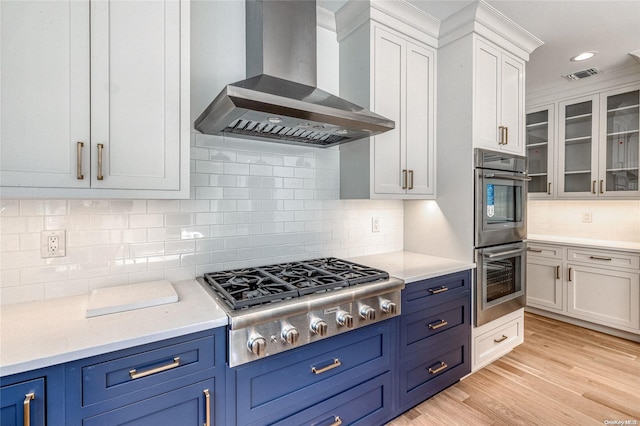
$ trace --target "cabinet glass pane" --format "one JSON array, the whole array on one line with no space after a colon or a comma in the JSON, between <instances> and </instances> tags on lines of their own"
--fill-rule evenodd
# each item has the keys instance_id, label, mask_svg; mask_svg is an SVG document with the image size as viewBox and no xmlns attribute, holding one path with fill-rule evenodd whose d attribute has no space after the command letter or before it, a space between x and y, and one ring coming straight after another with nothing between
<instances>
[{"instance_id":1,"label":"cabinet glass pane","mask_svg":"<svg viewBox=\"0 0 640 426\"><path fill-rule=\"evenodd\" d=\"M565 106L565 140L564 189L565 192L589 192L591 189L591 162L592 140L592 101L588 101L580 103Z\"/></svg>"},{"instance_id":2,"label":"cabinet glass pane","mask_svg":"<svg viewBox=\"0 0 640 426\"><path fill-rule=\"evenodd\" d=\"M543 110L537 112L526 114L526 142L527 148L528 170L529 176L533 179L529 182L528 189L528 193L534 193L547 192L548 172L548 164L549 110Z\"/></svg>"},{"instance_id":3,"label":"cabinet glass pane","mask_svg":"<svg viewBox=\"0 0 640 426\"><path fill-rule=\"evenodd\" d=\"M606 171L606 191L623 191L638 190L639 129L640 125L640 117L639 108L640 100L639 91L635 91L607 97Z\"/></svg>"}]
</instances>

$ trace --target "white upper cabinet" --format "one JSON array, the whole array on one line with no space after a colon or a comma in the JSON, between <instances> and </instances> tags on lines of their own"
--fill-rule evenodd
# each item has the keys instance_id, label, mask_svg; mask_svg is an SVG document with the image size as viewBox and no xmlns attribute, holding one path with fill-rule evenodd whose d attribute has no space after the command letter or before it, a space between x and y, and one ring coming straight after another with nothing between
<instances>
[{"instance_id":1,"label":"white upper cabinet","mask_svg":"<svg viewBox=\"0 0 640 426\"><path fill-rule=\"evenodd\" d=\"M435 83L436 51L430 44L435 44L434 37L415 28L432 28L437 22L427 15L404 16L410 21L425 23L421 26L409 26L406 20L398 20L394 16L410 13L404 3L386 3L381 6L394 8L395 12L387 14L378 9L371 8L368 2L352 1L336 15L340 46L340 96L395 121L395 129L365 140L341 145L341 198L416 199L435 198Z\"/></svg>"},{"instance_id":2,"label":"white upper cabinet","mask_svg":"<svg viewBox=\"0 0 640 426\"><path fill-rule=\"evenodd\" d=\"M551 104L528 110L526 116L526 135L525 139L526 151L528 162L528 174L531 179L528 186L528 192L529 198L549 198L555 195L555 128L555 105Z\"/></svg>"},{"instance_id":3,"label":"white upper cabinet","mask_svg":"<svg viewBox=\"0 0 640 426\"><path fill-rule=\"evenodd\" d=\"M524 155L524 125L524 75L525 63L502 49L482 39L476 39L475 53L474 87L475 91L474 102L475 117L474 124L474 145L478 147L511 152L517 154Z\"/></svg>"},{"instance_id":4,"label":"white upper cabinet","mask_svg":"<svg viewBox=\"0 0 640 426\"><path fill-rule=\"evenodd\" d=\"M20 197L90 197L187 198L189 192L189 1L77 1L64 2L1 2L2 46L2 143L1 176L4 195Z\"/></svg>"},{"instance_id":5,"label":"white upper cabinet","mask_svg":"<svg viewBox=\"0 0 640 426\"><path fill-rule=\"evenodd\" d=\"M558 101L558 163L559 175L558 196L586 198L601 197L638 197L640 193L638 186L638 175L640 159L639 140L640 116L639 112L640 98L640 85L634 85L563 101Z\"/></svg>"}]
</instances>

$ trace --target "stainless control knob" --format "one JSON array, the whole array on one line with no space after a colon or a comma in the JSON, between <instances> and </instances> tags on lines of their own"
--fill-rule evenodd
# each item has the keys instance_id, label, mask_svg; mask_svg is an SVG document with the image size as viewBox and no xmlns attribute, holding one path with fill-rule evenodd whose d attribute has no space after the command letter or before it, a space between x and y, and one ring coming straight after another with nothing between
<instances>
[{"instance_id":1,"label":"stainless control knob","mask_svg":"<svg viewBox=\"0 0 640 426\"><path fill-rule=\"evenodd\" d=\"M367 305L363 305L360 309L359 313L362 318L366 320L375 320L376 314L376 313L375 309Z\"/></svg>"},{"instance_id":2,"label":"stainless control knob","mask_svg":"<svg viewBox=\"0 0 640 426\"><path fill-rule=\"evenodd\" d=\"M384 313L391 314L393 315L397 313L397 304L392 302L389 300L383 300L381 303L381 308Z\"/></svg>"},{"instance_id":3,"label":"stainless control knob","mask_svg":"<svg viewBox=\"0 0 640 426\"><path fill-rule=\"evenodd\" d=\"M259 335L254 335L249 338L247 345L248 350L254 354L260 356L264 356L266 351L266 343L267 343L265 338Z\"/></svg>"},{"instance_id":4,"label":"stainless control knob","mask_svg":"<svg viewBox=\"0 0 640 426\"><path fill-rule=\"evenodd\" d=\"M336 315L336 320L338 325L341 326L345 326L349 328L353 328L353 325L354 319L352 315L345 311L338 311Z\"/></svg>"},{"instance_id":5,"label":"stainless control knob","mask_svg":"<svg viewBox=\"0 0 640 426\"><path fill-rule=\"evenodd\" d=\"M310 326L311 331L315 334L322 336L326 335L328 331L328 326L327 324L324 320L318 319L312 322Z\"/></svg>"},{"instance_id":6,"label":"stainless control knob","mask_svg":"<svg viewBox=\"0 0 640 426\"><path fill-rule=\"evenodd\" d=\"M282 340L287 343L294 345L296 344L299 338L299 334L298 330L294 327L289 327L282 330Z\"/></svg>"}]
</instances>

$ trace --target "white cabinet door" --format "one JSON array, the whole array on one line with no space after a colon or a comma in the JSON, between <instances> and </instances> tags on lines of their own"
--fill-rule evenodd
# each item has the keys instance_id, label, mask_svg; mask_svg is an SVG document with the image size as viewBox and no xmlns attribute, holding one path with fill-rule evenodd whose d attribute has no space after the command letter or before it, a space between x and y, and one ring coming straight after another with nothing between
<instances>
[{"instance_id":1,"label":"white cabinet door","mask_svg":"<svg viewBox=\"0 0 640 426\"><path fill-rule=\"evenodd\" d=\"M407 64L406 131L406 167L409 171L409 183L408 194L425 195L435 195L435 189L435 135L435 87L434 65L435 57L434 52L412 43L407 43Z\"/></svg>"},{"instance_id":2,"label":"white cabinet door","mask_svg":"<svg viewBox=\"0 0 640 426\"><path fill-rule=\"evenodd\" d=\"M551 309L559 311L563 311L563 290L562 267L562 260L545 259L529 255L527 258L526 302L527 306L538 307L544 309Z\"/></svg>"},{"instance_id":3,"label":"white cabinet door","mask_svg":"<svg viewBox=\"0 0 640 426\"><path fill-rule=\"evenodd\" d=\"M55 187L89 187L89 179L77 180L77 165L79 160L88 167L90 129L89 112L89 4L84 1L4 1L0 2L0 132L0 180L4 186L40 188ZM77 159L77 142L84 142L84 148Z\"/></svg>"},{"instance_id":4,"label":"white cabinet door","mask_svg":"<svg viewBox=\"0 0 640 426\"><path fill-rule=\"evenodd\" d=\"M629 272L596 268L574 264L568 264L568 314L575 317L605 325L624 327L637 331L640 326L640 274Z\"/></svg>"},{"instance_id":5,"label":"white cabinet door","mask_svg":"<svg viewBox=\"0 0 640 426\"><path fill-rule=\"evenodd\" d=\"M91 3L91 94L92 188L179 190L180 164L180 65L181 5L177 0L162 1L100 1ZM103 147L101 156L98 149L99 144Z\"/></svg>"},{"instance_id":6,"label":"white cabinet door","mask_svg":"<svg viewBox=\"0 0 640 426\"><path fill-rule=\"evenodd\" d=\"M524 155L524 125L523 121L524 111L524 62L513 57L497 47L478 39L475 49L474 86L474 146L502 150Z\"/></svg>"},{"instance_id":7,"label":"white cabinet door","mask_svg":"<svg viewBox=\"0 0 640 426\"><path fill-rule=\"evenodd\" d=\"M597 180L598 154L598 95L592 95L558 103L558 121L559 125L558 134L558 197L579 197L583 198L596 197L598 190Z\"/></svg>"},{"instance_id":8,"label":"white cabinet door","mask_svg":"<svg viewBox=\"0 0 640 426\"><path fill-rule=\"evenodd\" d=\"M404 103L406 88L405 66L406 68L406 41L400 37L379 27L375 27L374 39L373 94L373 109L376 113L395 121L395 128L373 138L374 150L374 169L373 173L374 185L374 193L379 194L405 194L404 181L404 172L406 168L406 133L404 115Z\"/></svg>"}]
</instances>

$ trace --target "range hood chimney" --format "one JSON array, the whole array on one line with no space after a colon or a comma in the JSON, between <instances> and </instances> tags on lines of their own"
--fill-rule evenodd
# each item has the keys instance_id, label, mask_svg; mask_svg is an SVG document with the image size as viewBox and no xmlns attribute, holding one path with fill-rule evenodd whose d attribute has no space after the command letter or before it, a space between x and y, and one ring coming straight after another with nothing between
<instances>
[{"instance_id":1,"label":"range hood chimney","mask_svg":"<svg viewBox=\"0 0 640 426\"><path fill-rule=\"evenodd\" d=\"M314 1L246 0L246 63L247 79L226 86L195 122L195 128L205 134L220 134L237 137L308 146L328 147L371 136L393 129L394 122L352 103L317 88L316 41L316 5Z\"/></svg>"}]
</instances>

